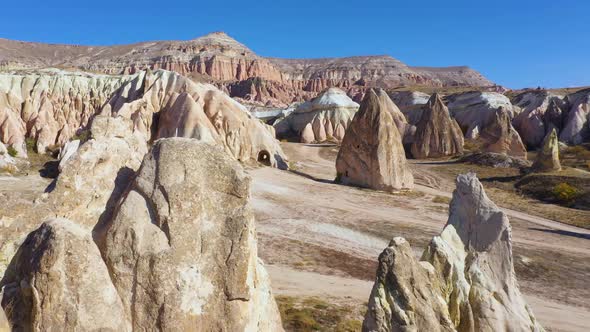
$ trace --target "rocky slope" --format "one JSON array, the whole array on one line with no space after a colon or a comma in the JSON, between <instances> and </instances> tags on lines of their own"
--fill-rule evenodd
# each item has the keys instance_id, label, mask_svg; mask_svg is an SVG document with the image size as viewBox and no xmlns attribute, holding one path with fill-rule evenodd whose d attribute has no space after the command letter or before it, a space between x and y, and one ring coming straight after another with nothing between
<instances>
[{"instance_id":1,"label":"rocky slope","mask_svg":"<svg viewBox=\"0 0 590 332\"><path fill-rule=\"evenodd\" d=\"M410 67L389 56L364 56L340 58L308 59L282 59L261 57L224 33L216 32L189 41L157 41L115 46L83 46L34 43L0 39L0 69L11 69L57 67L73 68L111 74L130 74L147 68L173 70L185 75L191 74L203 79L219 82L233 96L255 101L270 101L280 103L289 103L296 99L308 97L308 92L319 92L330 87L343 88L352 95L355 89L363 89L367 86L386 88L403 85L421 85L438 87L449 86L468 86L489 87L495 85L477 72L467 67L432 68L428 67Z\"/></svg>"}]
</instances>

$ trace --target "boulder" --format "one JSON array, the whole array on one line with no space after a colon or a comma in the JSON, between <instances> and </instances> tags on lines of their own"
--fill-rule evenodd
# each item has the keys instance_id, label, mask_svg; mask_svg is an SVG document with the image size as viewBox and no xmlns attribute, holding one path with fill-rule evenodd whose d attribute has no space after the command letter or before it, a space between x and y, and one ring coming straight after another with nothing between
<instances>
[{"instance_id":1,"label":"boulder","mask_svg":"<svg viewBox=\"0 0 590 332\"><path fill-rule=\"evenodd\" d=\"M492 121L488 125L484 127L480 134L480 138L483 142L483 152L488 152L504 154L513 157L525 159L527 158L527 151L518 133L511 124L511 120L509 112L506 109L498 108L495 113Z\"/></svg>"},{"instance_id":2,"label":"boulder","mask_svg":"<svg viewBox=\"0 0 590 332\"><path fill-rule=\"evenodd\" d=\"M292 112L279 122L275 124L275 128L279 137L288 137L294 133L298 135L302 143L308 143L328 141L341 141L347 128L359 107L359 105L347 96L345 92L337 88L329 88L310 101L305 102L301 104Z\"/></svg>"},{"instance_id":3,"label":"boulder","mask_svg":"<svg viewBox=\"0 0 590 332\"><path fill-rule=\"evenodd\" d=\"M565 121L564 127L560 133L559 138L560 140L569 144L578 144L590 140L590 89L585 89L569 95L567 96L570 104L570 108Z\"/></svg>"},{"instance_id":4,"label":"boulder","mask_svg":"<svg viewBox=\"0 0 590 332\"><path fill-rule=\"evenodd\" d=\"M238 162L219 147L191 138L167 138L158 140L146 156L136 177L122 198L112 217L97 227L98 242L127 316L133 317L133 330L260 331L282 331L280 316L272 295L269 280L262 263L258 260L254 218L249 203L250 180Z\"/></svg>"},{"instance_id":5,"label":"boulder","mask_svg":"<svg viewBox=\"0 0 590 332\"><path fill-rule=\"evenodd\" d=\"M499 93L491 92L485 92L473 91L450 95L446 97L447 106L453 118L458 122L467 139L476 139L483 128L487 126L493 118L497 109L501 107L507 110L510 114L512 118L517 112L507 97Z\"/></svg>"},{"instance_id":6,"label":"boulder","mask_svg":"<svg viewBox=\"0 0 590 332\"><path fill-rule=\"evenodd\" d=\"M450 207L449 219L441 234L433 238L417 264L408 257L412 255L408 245L399 239L393 241L380 257L380 262L377 278L363 326L364 331L504 331L544 331L520 293L514 269L513 261L510 223L506 215L488 198L476 176L472 173L458 176ZM383 271L393 271L384 283Z\"/></svg>"},{"instance_id":7,"label":"boulder","mask_svg":"<svg viewBox=\"0 0 590 332\"><path fill-rule=\"evenodd\" d=\"M101 111L103 115L121 116L133 120L134 131L142 132L151 141L167 137L186 137L217 144L239 161L256 163L263 156L269 156L271 166L287 169L286 158L275 136L274 129L253 117L244 106L210 84L197 83L177 73L164 70L155 71L142 71L131 81L122 86L112 97Z\"/></svg>"},{"instance_id":8,"label":"boulder","mask_svg":"<svg viewBox=\"0 0 590 332\"><path fill-rule=\"evenodd\" d=\"M438 94L434 93L424 108L420 121L416 124L416 130L411 148L412 156L417 159L433 158L440 157L458 155L463 153L464 138L460 128L456 121L450 117L449 111Z\"/></svg>"},{"instance_id":9,"label":"boulder","mask_svg":"<svg viewBox=\"0 0 590 332\"><path fill-rule=\"evenodd\" d=\"M58 169L61 172L67 162L74 154L78 149L80 145L80 140L74 140L64 144L64 145L61 149L58 158L59 162Z\"/></svg>"},{"instance_id":10,"label":"boulder","mask_svg":"<svg viewBox=\"0 0 590 332\"><path fill-rule=\"evenodd\" d=\"M557 95L545 90L535 90L533 91L527 91L513 98L513 104L520 108L521 112L514 117L513 124L516 129L520 134L524 144L531 148L535 148L540 146L544 138L550 131L546 124L547 120L545 118L548 111L552 103L559 107L565 107L565 103L562 96ZM557 129L562 130L561 127Z\"/></svg>"},{"instance_id":11,"label":"boulder","mask_svg":"<svg viewBox=\"0 0 590 332\"><path fill-rule=\"evenodd\" d=\"M377 94L372 88L365 96L359 109L346 132L336 160L337 182L380 190L391 191L403 189L411 189L413 185L413 178L406 160L401 136L394 120L394 115L390 110L390 103L393 104L386 94Z\"/></svg>"},{"instance_id":12,"label":"boulder","mask_svg":"<svg viewBox=\"0 0 590 332\"><path fill-rule=\"evenodd\" d=\"M438 280L434 275L434 268L428 262L418 262L408 242L400 236L392 240L387 248L380 254L376 280L369 298L368 307L362 328L364 332L399 331L456 331L450 318L446 302L440 294L441 285L438 284Z\"/></svg>"},{"instance_id":13,"label":"boulder","mask_svg":"<svg viewBox=\"0 0 590 332\"><path fill-rule=\"evenodd\" d=\"M14 331L131 331L130 317L125 315L122 302L110 279L109 273L89 232L69 220L63 219L52 219L45 222L36 230L30 233L14 257L0 284L4 290L1 304Z\"/></svg>"},{"instance_id":14,"label":"boulder","mask_svg":"<svg viewBox=\"0 0 590 332\"><path fill-rule=\"evenodd\" d=\"M554 129L545 137L542 148L538 152L536 159L532 166L532 170L539 172L546 172L557 171L561 170L561 166L559 156L559 143L557 133L555 129Z\"/></svg>"}]
</instances>

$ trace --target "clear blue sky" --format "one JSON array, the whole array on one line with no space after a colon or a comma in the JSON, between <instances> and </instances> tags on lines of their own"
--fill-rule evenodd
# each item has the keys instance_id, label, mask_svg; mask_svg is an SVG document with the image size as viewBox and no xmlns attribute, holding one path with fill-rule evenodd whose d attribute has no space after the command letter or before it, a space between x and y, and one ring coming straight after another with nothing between
<instances>
[{"instance_id":1,"label":"clear blue sky","mask_svg":"<svg viewBox=\"0 0 590 332\"><path fill-rule=\"evenodd\" d=\"M21 40L57 43L103 45L120 44L148 40L191 39L213 31L224 31L260 55L290 58L388 54L410 65L430 66L469 65L497 83L513 88L542 86L555 87L590 85L590 0L434 0L412 1L408 0L310 1L245 1L136 1L113 0L79 1L64 0L34 1L5 1L2 5L3 16L0 22L0 37Z\"/></svg>"}]
</instances>

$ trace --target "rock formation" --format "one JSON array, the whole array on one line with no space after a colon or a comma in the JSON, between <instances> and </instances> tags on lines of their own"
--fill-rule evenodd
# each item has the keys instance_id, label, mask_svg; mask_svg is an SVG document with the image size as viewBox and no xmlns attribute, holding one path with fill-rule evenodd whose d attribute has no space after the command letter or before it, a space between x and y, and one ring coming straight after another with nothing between
<instances>
[{"instance_id":1,"label":"rock formation","mask_svg":"<svg viewBox=\"0 0 590 332\"><path fill-rule=\"evenodd\" d=\"M286 59L266 58L256 55L252 50L220 31L187 41L154 41L125 45L97 47L31 43L0 39L0 69L44 68L50 66L60 66L110 74L132 74L147 69L165 69L206 81L214 82L233 97L238 97L251 101L271 102L277 105L300 101L331 87L337 87L349 92L350 97L359 90L364 90L368 87L428 86L432 87L455 86L472 86L498 88L479 73L467 67L430 68L426 67L411 67L389 56L361 56L341 58L301 59Z\"/></svg>"},{"instance_id":2,"label":"rock formation","mask_svg":"<svg viewBox=\"0 0 590 332\"><path fill-rule=\"evenodd\" d=\"M427 104L428 100L430 99L430 95L422 92L416 91L394 91L388 93L393 102L398 106L401 111L406 117L408 122L412 125L416 125L421 118L423 106Z\"/></svg>"},{"instance_id":3,"label":"rock formation","mask_svg":"<svg viewBox=\"0 0 590 332\"><path fill-rule=\"evenodd\" d=\"M564 123L564 127L560 133L559 138L562 141L571 144L579 144L590 139L590 89L585 89L569 95L567 97L569 101L570 108Z\"/></svg>"},{"instance_id":4,"label":"rock formation","mask_svg":"<svg viewBox=\"0 0 590 332\"><path fill-rule=\"evenodd\" d=\"M417 159L432 158L462 154L464 141L462 132L459 126L455 120L451 118L448 110L439 95L435 93L429 100L425 106L420 120L416 126L416 130L411 147L412 156Z\"/></svg>"},{"instance_id":5,"label":"rock formation","mask_svg":"<svg viewBox=\"0 0 590 332\"><path fill-rule=\"evenodd\" d=\"M244 162L263 161L275 167L287 168L286 158L274 136L274 129L251 116L245 107L209 84L196 83L185 77L170 71L159 70L142 72L113 95L106 106L101 110L101 114L121 116L133 120L134 130L145 134L151 141L165 137L186 137L220 145L231 155L238 160Z\"/></svg>"},{"instance_id":6,"label":"rock formation","mask_svg":"<svg viewBox=\"0 0 590 332\"><path fill-rule=\"evenodd\" d=\"M499 108L496 112L492 121L486 126L482 130L480 134L480 138L483 142L483 152L499 153L518 158L527 159L527 151L518 133L511 124L511 118L509 112L505 109Z\"/></svg>"},{"instance_id":7,"label":"rock formation","mask_svg":"<svg viewBox=\"0 0 590 332\"><path fill-rule=\"evenodd\" d=\"M50 70L24 71L0 74L0 141L16 149L20 157L27 157L25 138L33 140L37 152L44 153L48 147L64 145L73 136L87 125L90 117L94 115L118 87L131 78L130 76L119 76L101 75L77 72L69 72L53 69Z\"/></svg>"},{"instance_id":8,"label":"rock formation","mask_svg":"<svg viewBox=\"0 0 590 332\"><path fill-rule=\"evenodd\" d=\"M446 97L447 106L452 116L460 125L467 139L474 139L478 138L480 133L484 127L488 125L494 118L496 110L500 107L508 111L512 118L516 113L509 99L501 93L472 91L473 92L458 93Z\"/></svg>"},{"instance_id":9,"label":"rock formation","mask_svg":"<svg viewBox=\"0 0 590 332\"><path fill-rule=\"evenodd\" d=\"M389 103L393 104L385 94L379 94L371 89L365 96L359 109L346 132L336 160L337 182L371 188L379 190L391 191L403 189L411 189L413 185L413 177L407 164L400 134L394 120L394 115L391 111Z\"/></svg>"},{"instance_id":10,"label":"rock formation","mask_svg":"<svg viewBox=\"0 0 590 332\"><path fill-rule=\"evenodd\" d=\"M10 173L14 173L18 170L17 163L14 157L11 156L8 150L5 145L1 142L0 143L0 173L6 172Z\"/></svg>"},{"instance_id":11,"label":"rock formation","mask_svg":"<svg viewBox=\"0 0 590 332\"><path fill-rule=\"evenodd\" d=\"M559 106L555 99L552 99L549 103L543 119L544 123L544 128L547 135L554 129L558 135L564 125L565 117L566 113L563 111L562 107L568 106L563 102L561 102L562 106Z\"/></svg>"},{"instance_id":12,"label":"rock formation","mask_svg":"<svg viewBox=\"0 0 590 332\"><path fill-rule=\"evenodd\" d=\"M535 160L532 166L532 170L539 172L546 172L557 171L561 170L561 166L559 156L559 143L557 133L555 129L554 129L545 137L542 148L539 151Z\"/></svg>"},{"instance_id":13,"label":"rock formation","mask_svg":"<svg viewBox=\"0 0 590 332\"><path fill-rule=\"evenodd\" d=\"M0 283L0 288L4 289L2 304L14 331L130 331L130 317L125 315L122 302L110 280L109 273L89 232L75 223L65 219L52 219L44 223L36 230L30 233L16 254Z\"/></svg>"},{"instance_id":14,"label":"rock formation","mask_svg":"<svg viewBox=\"0 0 590 332\"><path fill-rule=\"evenodd\" d=\"M327 140L339 142L343 139L346 130L360 105L350 99L342 90L335 88L331 88L324 91L312 100L301 104L291 113L274 125L278 137L287 137L293 134L298 135L302 143L323 142Z\"/></svg>"},{"instance_id":15,"label":"rock formation","mask_svg":"<svg viewBox=\"0 0 590 332\"><path fill-rule=\"evenodd\" d=\"M566 107L562 97L549 92L545 90L535 90L522 93L513 98L513 104L521 109L520 113L514 117L513 124L516 129L520 134L524 144L531 148L535 148L541 145L544 138L551 130L546 124L545 118L550 106L552 103L559 108ZM552 109L552 114L556 111ZM558 131L562 129L559 127Z\"/></svg>"},{"instance_id":16,"label":"rock formation","mask_svg":"<svg viewBox=\"0 0 590 332\"><path fill-rule=\"evenodd\" d=\"M72 140L74 141L67 142L60 150L58 157L59 162L58 169L61 172L63 169L68 160L73 156L80 146L80 140Z\"/></svg>"},{"instance_id":17,"label":"rock formation","mask_svg":"<svg viewBox=\"0 0 590 332\"><path fill-rule=\"evenodd\" d=\"M412 262L410 247L401 239L395 239L380 257L377 279L369 300L369 306L363 325L363 331L397 331L401 330L434 331L543 331L520 292L514 271L511 238L511 227L507 217L486 195L481 184L474 174L458 175L450 207L449 219L441 234L433 239L423 254L420 263Z\"/></svg>"},{"instance_id":18,"label":"rock formation","mask_svg":"<svg viewBox=\"0 0 590 332\"><path fill-rule=\"evenodd\" d=\"M191 330L196 327L202 331L218 330L231 331L282 331L281 322L265 270L257 258L256 236L253 215L248 203L250 181L239 164L217 147L193 139L171 138L158 140L145 158L137 176L111 219L102 225L104 238L100 240L102 253L111 272L113 282L123 302L126 314L133 319L133 330Z\"/></svg>"}]
</instances>

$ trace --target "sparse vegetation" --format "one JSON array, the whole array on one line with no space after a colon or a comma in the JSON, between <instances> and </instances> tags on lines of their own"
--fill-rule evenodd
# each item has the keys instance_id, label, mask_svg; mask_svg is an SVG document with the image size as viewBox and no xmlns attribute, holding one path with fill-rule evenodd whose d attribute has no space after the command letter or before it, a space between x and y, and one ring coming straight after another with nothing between
<instances>
[{"instance_id":1,"label":"sparse vegetation","mask_svg":"<svg viewBox=\"0 0 590 332\"><path fill-rule=\"evenodd\" d=\"M16 157L18 154L17 150L12 146L8 146L7 149L7 153L8 151L9 156L14 157Z\"/></svg>"},{"instance_id":2,"label":"sparse vegetation","mask_svg":"<svg viewBox=\"0 0 590 332\"><path fill-rule=\"evenodd\" d=\"M580 194L578 190L574 187L567 183L563 182L553 187L552 193L555 199L563 203L569 204Z\"/></svg>"},{"instance_id":3,"label":"sparse vegetation","mask_svg":"<svg viewBox=\"0 0 590 332\"><path fill-rule=\"evenodd\" d=\"M451 198L443 196L438 196L437 194L432 200L433 203L444 204L449 204L451 200Z\"/></svg>"},{"instance_id":4,"label":"sparse vegetation","mask_svg":"<svg viewBox=\"0 0 590 332\"><path fill-rule=\"evenodd\" d=\"M27 152L31 153L32 152L36 153L36 142L34 138L29 138L31 137L27 138L26 137L25 141Z\"/></svg>"},{"instance_id":5,"label":"sparse vegetation","mask_svg":"<svg viewBox=\"0 0 590 332\"><path fill-rule=\"evenodd\" d=\"M87 141L90 137L90 131L88 130L83 130L74 135L71 140L80 140L81 143L83 143Z\"/></svg>"},{"instance_id":6,"label":"sparse vegetation","mask_svg":"<svg viewBox=\"0 0 590 332\"><path fill-rule=\"evenodd\" d=\"M362 316L355 312L354 308L349 305L335 304L329 303L316 297L299 298L287 296L278 296L276 299L284 326L287 331L322 331L347 332L360 331L362 323L361 322Z\"/></svg>"}]
</instances>

